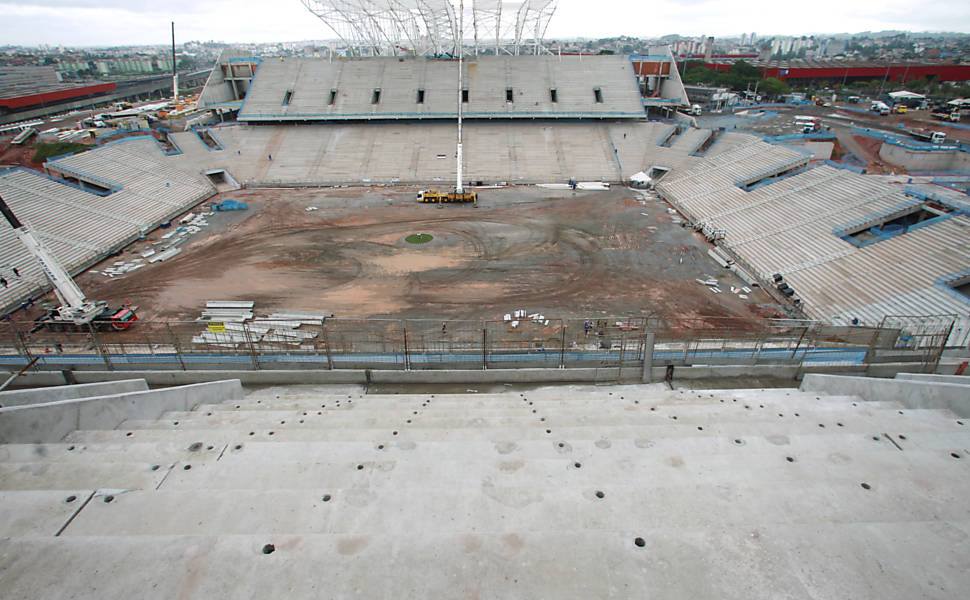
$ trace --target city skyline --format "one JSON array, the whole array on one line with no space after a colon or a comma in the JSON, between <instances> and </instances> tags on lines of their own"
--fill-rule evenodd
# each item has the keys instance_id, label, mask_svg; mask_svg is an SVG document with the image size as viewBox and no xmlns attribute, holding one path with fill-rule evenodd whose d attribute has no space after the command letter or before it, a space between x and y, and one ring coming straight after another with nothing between
<instances>
[{"instance_id":1,"label":"city skyline","mask_svg":"<svg viewBox=\"0 0 970 600\"><path fill-rule=\"evenodd\" d=\"M279 43L332 39L334 34L297 0L270 3L263 0L213 0L203 3L186 0L171 0L163 5L135 0L0 0L5 16L0 35L0 45L94 47L165 44L169 42L169 21L176 20L178 41L215 41L229 43ZM906 31L914 33L966 33L970 28L970 7L930 0L921 4L919 12L913 12L911 3L893 0L844 3L831 0L819 0L807 10L779 9L776 2L753 0L744 4L743 11L730 4L705 0L658 1L647 5L630 5L620 0L601 0L593 12L583 0L561 0L546 37L550 38L599 38L625 35L641 38L656 38L664 35L734 37L756 31L760 37L814 35L833 35L887 31ZM830 30L831 23L839 23L839 31Z\"/></svg>"}]
</instances>

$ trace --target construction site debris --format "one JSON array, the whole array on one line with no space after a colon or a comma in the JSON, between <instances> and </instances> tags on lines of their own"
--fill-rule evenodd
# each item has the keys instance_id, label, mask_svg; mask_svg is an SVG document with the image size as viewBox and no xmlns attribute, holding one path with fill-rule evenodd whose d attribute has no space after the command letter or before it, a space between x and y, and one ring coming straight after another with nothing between
<instances>
[{"instance_id":1,"label":"construction site debris","mask_svg":"<svg viewBox=\"0 0 970 600\"><path fill-rule=\"evenodd\" d=\"M149 263L154 263L163 261L173 257L181 253L183 249L175 247L172 247L149 258Z\"/></svg>"},{"instance_id":2,"label":"construction site debris","mask_svg":"<svg viewBox=\"0 0 970 600\"><path fill-rule=\"evenodd\" d=\"M260 341L291 345L299 345L320 335L318 331L298 329L303 325L321 325L325 319L333 315L299 312L278 312L265 317L255 318L255 301L246 301L217 300L206 302L206 307L197 321L206 323L206 329L192 339L193 343L223 348L234 348L243 343L251 343Z\"/></svg>"},{"instance_id":3,"label":"construction site debris","mask_svg":"<svg viewBox=\"0 0 970 600\"><path fill-rule=\"evenodd\" d=\"M246 309L251 311L255 308L255 301L206 301L206 309Z\"/></svg>"},{"instance_id":4,"label":"construction site debris","mask_svg":"<svg viewBox=\"0 0 970 600\"><path fill-rule=\"evenodd\" d=\"M573 189L583 191L608 191L610 188L610 184L606 182L577 182L574 186L568 183L564 184L550 183L552 184L537 184L537 187L555 190L568 190Z\"/></svg>"}]
</instances>

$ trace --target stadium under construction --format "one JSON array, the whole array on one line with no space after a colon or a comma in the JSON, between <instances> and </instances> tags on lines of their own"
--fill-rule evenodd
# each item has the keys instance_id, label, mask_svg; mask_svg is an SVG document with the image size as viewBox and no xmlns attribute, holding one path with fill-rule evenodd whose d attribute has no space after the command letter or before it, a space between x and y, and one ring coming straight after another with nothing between
<instances>
[{"instance_id":1,"label":"stadium under construction","mask_svg":"<svg viewBox=\"0 0 970 600\"><path fill-rule=\"evenodd\" d=\"M124 135L83 152L48 159L41 170L0 165L0 194L10 226L0 225L0 360L9 372L0 394L0 597L370 597L957 597L970 585L967 516L970 316L970 198L960 185L967 146L886 142L913 164L945 166L922 176L871 174L831 159L831 135L764 135L696 120L670 50L662 45L636 56L562 54L542 45L555 1L495 2L305 0L305 6L331 28L343 51L317 57L265 57L226 49L209 74L189 127ZM51 270L24 238L29 232L90 297L129 307L139 319L122 330L51 331L34 319L51 296ZM434 194L475 194L472 203L417 202Z\"/></svg>"}]
</instances>

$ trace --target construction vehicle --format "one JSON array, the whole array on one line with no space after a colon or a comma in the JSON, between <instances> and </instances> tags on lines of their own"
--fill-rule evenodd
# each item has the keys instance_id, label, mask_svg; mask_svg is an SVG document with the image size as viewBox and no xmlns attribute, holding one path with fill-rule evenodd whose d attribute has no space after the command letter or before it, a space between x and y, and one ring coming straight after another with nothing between
<instances>
[{"instance_id":1,"label":"construction vehicle","mask_svg":"<svg viewBox=\"0 0 970 600\"><path fill-rule=\"evenodd\" d=\"M803 134L813 133L821 130L821 120L817 117L797 115L794 120L796 127L798 127Z\"/></svg>"},{"instance_id":2,"label":"construction vehicle","mask_svg":"<svg viewBox=\"0 0 970 600\"><path fill-rule=\"evenodd\" d=\"M435 190L422 190L418 192L416 200L421 203L437 204L450 203L474 203L477 208L478 192L465 190L463 180L463 105L467 91L463 84L463 44L457 44L458 48L457 75L457 132L456 155L456 185L452 192L442 192ZM464 5L463 0L460 0L458 14L458 40L463 39L464 31L463 27Z\"/></svg>"},{"instance_id":3,"label":"construction vehicle","mask_svg":"<svg viewBox=\"0 0 970 600\"><path fill-rule=\"evenodd\" d=\"M931 116L935 119L943 121L955 122L959 122L961 118L961 114L959 110L951 110L947 108L941 108L931 113Z\"/></svg>"},{"instance_id":4,"label":"construction vehicle","mask_svg":"<svg viewBox=\"0 0 970 600\"><path fill-rule=\"evenodd\" d=\"M918 130L906 130L907 133L916 139L934 144L943 144L946 140L946 133L938 131Z\"/></svg>"},{"instance_id":5,"label":"construction vehicle","mask_svg":"<svg viewBox=\"0 0 970 600\"><path fill-rule=\"evenodd\" d=\"M416 198L418 202L425 203L472 203L477 202L477 192L473 191L464 191L442 192L435 190L420 190Z\"/></svg>"},{"instance_id":6,"label":"construction vehicle","mask_svg":"<svg viewBox=\"0 0 970 600\"><path fill-rule=\"evenodd\" d=\"M38 262L49 280L60 303L58 307L49 309L45 315L36 320L37 326L55 330L68 330L93 328L101 330L109 330L122 331L128 329L138 318L133 307L109 308L106 301L93 301L89 300L54 256L42 243L27 225L22 224L4 200L0 196L0 211L28 251ZM11 268L14 277L20 278L19 268ZM0 275L0 279L6 286L6 279Z\"/></svg>"},{"instance_id":7,"label":"construction vehicle","mask_svg":"<svg viewBox=\"0 0 970 600\"><path fill-rule=\"evenodd\" d=\"M872 102L870 107L870 111L875 112L882 116L889 115L892 109L888 105L883 102L879 101Z\"/></svg>"}]
</instances>

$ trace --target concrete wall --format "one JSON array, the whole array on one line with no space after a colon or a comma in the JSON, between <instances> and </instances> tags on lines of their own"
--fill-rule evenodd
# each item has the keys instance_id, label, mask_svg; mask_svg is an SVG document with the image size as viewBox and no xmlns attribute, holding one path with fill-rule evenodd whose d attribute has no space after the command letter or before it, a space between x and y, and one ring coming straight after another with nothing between
<instances>
[{"instance_id":1,"label":"concrete wall","mask_svg":"<svg viewBox=\"0 0 970 600\"><path fill-rule=\"evenodd\" d=\"M155 390L126 393L13 407L0 409L0 443L55 443L73 431L80 429L112 429L128 419L156 419L166 412L176 410L190 410L202 403L218 403L228 399L240 399L244 394L239 380L228 380Z\"/></svg>"},{"instance_id":2,"label":"concrete wall","mask_svg":"<svg viewBox=\"0 0 970 600\"><path fill-rule=\"evenodd\" d=\"M815 374L809 374L804 377L800 389L804 391L811 391L837 395L854 395L868 401L896 401L908 408L917 409L947 409L961 417L970 417L970 393L965 385L911 381Z\"/></svg>"},{"instance_id":3,"label":"concrete wall","mask_svg":"<svg viewBox=\"0 0 970 600\"><path fill-rule=\"evenodd\" d=\"M180 385L237 378L244 385L265 385L401 383L522 383L641 382L644 373L640 366L623 367L551 369L425 370L416 371L351 369L323 370L310 369L288 370L245 370L211 369L184 371L131 370L119 371L84 370L71 372L78 383L143 379L151 386ZM872 377L892 377L901 372L919 372L923 367L915 363L889 363L876 365L718 365L676 366L673 380L684 379L694 380L757 377L785 378L795 381L807 373L832 373L866 375ZM23 375L19 380L21 385L65 385L64 376L59 372L34 371ZM662 381L666 373L666 366L654 366L649 373L648 381Z\"/></svg>"},{"instance_id":4,"label":"concrete wall","mask_svg":"<svg viewBox=\"0 0 970 600\"><path fill-rule=\"evenodd\" d=\"M895 378L899 380L917 381L935 383L943 383L967 386L970 386L970 376L946 375L911 373L898 373Z\"/></svg>"},{"instance_id":5,"label":"concrete wall","mask_svg":"<svg viewBox=\"0 0 970 600\"><path fill-rule=\"evenodd\" d=\"M281 370L135 370L113 371L79 370L71 372L78 383L125 380L135 378L143 379L151 386L182 385L238 378L244 386L263 385L402 383L518 383L641 382L643 369L638 365L619 369L615 367L593 368L541 368L474 370L376 370L354 369L323 370L307 369ZM694 380L757 377L799 379L805 373L826 373L855 374L890 378L900 372L920 370L921 366L913 363L876 365L737 365L711 365L675 366L674 380ZM61 385L65 384L61 372L38 372L24 373L22 385ZM649 381L662 381L666 373L666 366L653 366L648 377ZM34 376L44 383L34 383Z\"/></svg>"},{"instance_id":6,"label":"concrete wall","mask_svg":"<svg viewBox=\"0 0 970 600\"><path fill-rule=\"evenodd\" d=\"M878 153L880 157L890 163L904 167L908 170L919 171L965 171L970 170L970 154L955 150L951 152L936 151L932 152L922 152L910 150L902 147L883 143Z\"/></svg>"},{"instance_id":7,"label":"concrete wall","mask_svg":"<svg viewBox=\"0 0 970 600\"><path fill-rule=\"evenodd\" d=\"M56 387L8 391L0 392L0 408L75 399L144 391L149 389L145 379L129 379L115 381L73 385L67 385Z\"/></svg>"},{"instance_id":8,"label":"concrete wall","mask_svg":"<svg viewBox=\"0 0 970 600\"><path fill-rule=\"evenodd\" d=\"M792 146L803 148L809 152L811 152L815 160L827 160L831 159L834 148L834 143L827 141L809 141L797 145L792 143Z\"/></svg>"}]
</instances>

